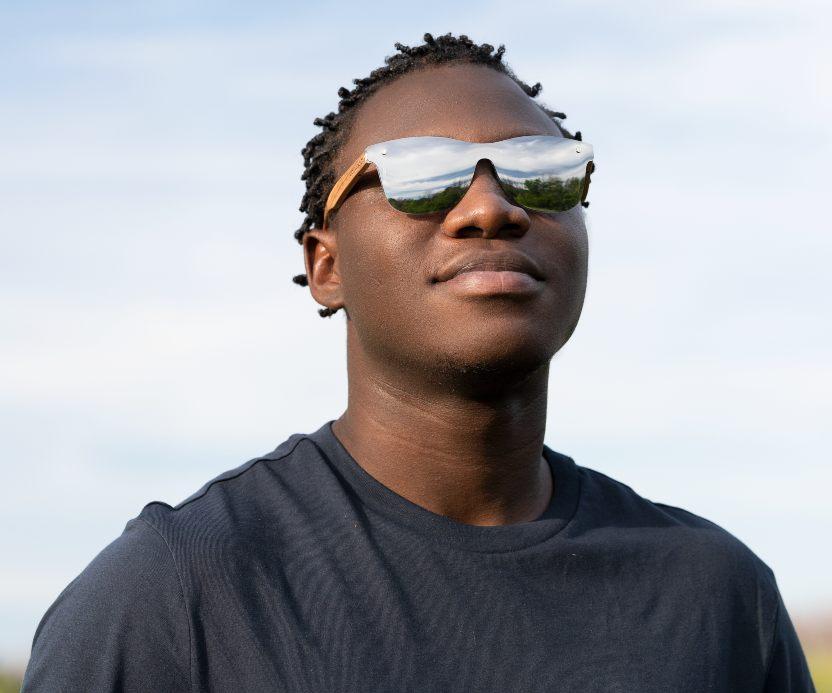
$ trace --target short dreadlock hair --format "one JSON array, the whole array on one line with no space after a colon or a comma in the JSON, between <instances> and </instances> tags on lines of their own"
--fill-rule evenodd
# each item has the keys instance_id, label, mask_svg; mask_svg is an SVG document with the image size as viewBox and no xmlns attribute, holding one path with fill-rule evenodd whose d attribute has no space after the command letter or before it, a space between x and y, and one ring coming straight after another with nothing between
<instances>
[{"instance_id":1,"label":"short dreadlock hair","mask_svg":"<svg viewBox=\"0 0 832 693\"><path fill-rule=\"evenodd\" d=\"M313 137L301 151L305 167L301 179L306 182L306 190L299 208L306 215L301 225L294 233L295 239L302 245L305 232L314 226L321 229L326 198L336 179L333 163L336 154L347 138L356 108L382 86L422 67L458 62L481 64L508 76L530 97L537 97L543 88L539 82L530 86L518 78L502 59L505 49L503 44L497 48L487 43L478 45L463 34L456 37L449 33L435 38L426 32L423 44L411 47L398 42L394 44L398 52L385 58L385 65L372 71L368 77L353 79L354 89L340 87L337 92L340 99L337 112L332 112L312 122L323 130ZM581 140L581 132L570 133L560 122L567 118L564 113L551 110L538 102L539 107L555 122L564 137ZM300 286L308 286L306 273L293 276L293 281ZM321 317L329 317L339 309L322 308L318 311Z\"/></svg>"}]
</instances>

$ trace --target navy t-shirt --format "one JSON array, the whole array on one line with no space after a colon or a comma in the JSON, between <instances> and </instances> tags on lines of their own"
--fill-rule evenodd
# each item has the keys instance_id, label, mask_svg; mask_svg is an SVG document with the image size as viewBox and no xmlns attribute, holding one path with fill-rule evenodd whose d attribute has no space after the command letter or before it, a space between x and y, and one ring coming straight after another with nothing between
<instances>
[{"instance_id":1,"label":"navy t-shirt","mask_svg":"<svg viewBox=\"0 0 832 693\"><path fill-rule=\"evenodd\" d=\"M312 434L293 434L275 450L218 477L177 506L149 503L59 596L38 626L23 691L340 691L663 693L814 691L801 647L770 568L737 538L713 523L685 510L645 499L628 486L543 446L555 482L551 504L536 521L502 526L470 526L429 511L401 497L362 469L334 434L329 421Z\"/></svg>"}]
</instances>

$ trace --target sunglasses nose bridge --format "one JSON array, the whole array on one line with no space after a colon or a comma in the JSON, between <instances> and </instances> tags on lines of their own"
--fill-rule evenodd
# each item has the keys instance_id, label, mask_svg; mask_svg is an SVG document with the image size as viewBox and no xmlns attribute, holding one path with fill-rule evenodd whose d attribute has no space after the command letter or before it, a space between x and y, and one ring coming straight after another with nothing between
<instances>
[{"instance_id":1,"label":"sunglasses nose bridge","mask_svg":"<svg viewBox=\"0 0 832 693\"><path fill-rule=\"evenodd\" d=\"M506 195L500 183L492 162L488 159L480 159L476 165L472 180L465 194L460 200L447 214L442 224L442 232L455 237L460 236L481 235L485 237L493 237L503 234L523 236L530 226L530 218L526 210L512 202Z\"/></svg>"},{"instance_id":2,"label":"sunglasses nose bridge","mask_svg":"<svg viewBox=\"0 0 832 693\"><path fill-rule=\"evenodd\" d=\"M502 187L497 173L492 161L486 158L483 158L477 161L465 194L467 195L494 194L505 198L507 202L511 203Z\"/></svg>"},{"instance_id":3,"label":"sunglasses nose bridge","mask_svg":"<svg viewBox=\"0 0 832 693\"><path fill-rule=\"evenodd\" d=\"M474 185L478 179L485 178L487 182L491 184L496 188L502 189L493 162L487 158L482 158L477 161L474 171L471 185Z\"/></svg>"}]
</instances>

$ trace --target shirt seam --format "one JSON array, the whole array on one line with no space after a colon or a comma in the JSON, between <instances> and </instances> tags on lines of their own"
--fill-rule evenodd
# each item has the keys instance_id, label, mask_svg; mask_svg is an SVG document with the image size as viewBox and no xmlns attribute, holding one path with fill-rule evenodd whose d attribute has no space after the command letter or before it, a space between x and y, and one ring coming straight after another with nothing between
<instances>
[{"instance_id":1,"label":"shirt seam","mask_svg":"<svg viewBox=\"0 0 832 693\"><path fill-rule=\"evenodd\" d=\"M136 518L147 525L153 532L159 536L165 545L171 557L179 586L184 612L185 610L188 629L188 668L189 690L193 691L193 650L191 620L191 615L189 610L185 593L184 582L178 567L174 553L169 543L164 535L152 524L147 520L141 517Z\"/></svg>"},{"instance_id":2,"label":"shirt seam","mask_svg":"<svg viewBox=\"0 0 832 693\"><path fill-rule=\"evenodd\" d=\"M180 510L194 502L202 499L214 485L224 482L235 480L250 470L259 462L277 462L292 454L299 443L306 439L306 436L301 436L291 448L283 454L275 458L271 458L267 455L255 458L246 463L241 470L231 476L215 479L209 482L200 494L175 506L159 501L153 501L147 505L160 505L174 512Z\"/></svg>"}]
</instances>

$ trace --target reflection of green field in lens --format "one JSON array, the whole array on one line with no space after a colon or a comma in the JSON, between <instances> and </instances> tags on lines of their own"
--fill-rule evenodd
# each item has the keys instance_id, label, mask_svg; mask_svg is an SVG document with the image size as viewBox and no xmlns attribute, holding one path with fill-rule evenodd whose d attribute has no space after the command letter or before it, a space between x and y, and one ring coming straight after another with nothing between
<instances>
[{"instance_id":1,"label":"reflection of green field in lens","mask_svg":"<svg viewBox=\"0 0 832 693\"><path fill-rule=\"evenodd\" d=\"M581 198L583 178L571 178L567 180L535 178L524 181L523 186L513 185L503 181L503 186L507 194L517 203L530 209L542 211L566 211L577 205ZM449 209L457 204L465 194L467 188L460 186L450 186L433 195L417 198L387 198L395 209L411 214L426 214Z\"/></svg>"},{"instance_id":2,"label":"reflection of green field in lens","mask_svg":"<svg viewBox=\"0 0 832 693\"><path fill-rule=\"evenodd\" d=\"M527 208L542 211L566 211L577 205L580 200L583 186L583 178L571 178L565 181L556 178L550 179L535 178L526 180L521 187L504 181L503 186L507 193L516 202Z\"/></svg>"},{"instance_id":3,"label":"reflection of green field in lens","mask_svg":"<svg viewBox=\"0 0 832 693\"><path fill-rule=\"evenodd\" d=\"M425 214L449 209L458 203L464 195L466 188L459 186L452 186L442 190L438 194L417 198L388 198L391 205L398 210L411 214Z\"/></svg>"}]
</instances>

